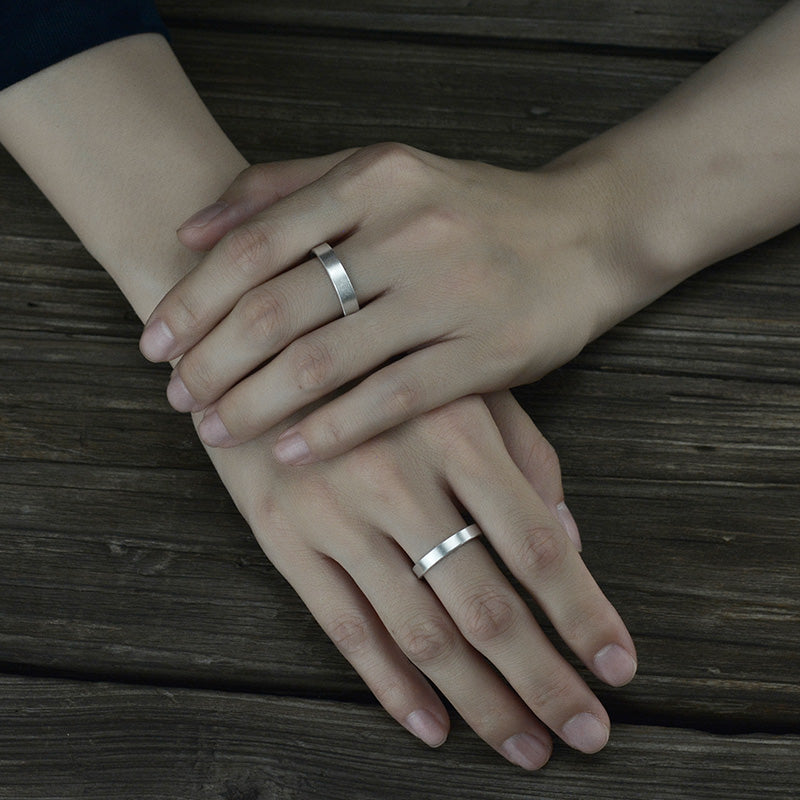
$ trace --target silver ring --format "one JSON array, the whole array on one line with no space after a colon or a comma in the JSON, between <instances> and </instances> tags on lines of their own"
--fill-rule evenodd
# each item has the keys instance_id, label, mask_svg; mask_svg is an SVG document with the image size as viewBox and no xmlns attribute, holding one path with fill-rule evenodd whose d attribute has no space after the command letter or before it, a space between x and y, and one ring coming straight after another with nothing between
<instances>
[{"instance_id":1,"label":"silver ring","mask_svg":"<svg viewBox=\"0 0 800 800\"><path fill-rule=\"evenodd\" d=\"M329 244L325 242L313 248L311 252L317 257L324 267L333 285L340 303L344 317L359 310L359 305L354 288L342 263Z\"/></svg>"},{"instance_id":2,"label":"silver ring","mask_svg":"<svg viewBox=\"0 0 800 800\"><path fill-rule=\"evenodd\" d=\"M482 534L482 532L478 525L473 523L457 532L432 549L416 562L413 568L413 571L416 577L421 578L432 567L446 556L470 540L476 538Z\"/></svg>"}]
</instances>

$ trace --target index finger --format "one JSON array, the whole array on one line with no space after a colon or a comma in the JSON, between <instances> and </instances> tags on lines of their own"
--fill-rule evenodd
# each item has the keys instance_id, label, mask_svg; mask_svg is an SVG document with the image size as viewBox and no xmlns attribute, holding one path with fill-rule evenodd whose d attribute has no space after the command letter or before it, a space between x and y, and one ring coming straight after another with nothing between
<instances>
[{"instance_id":1,"label":"index finger","mask_svg":"<svg viewBox=\"0 0 800 800\"><path fill-rule=\"evenodd\" d=\"M177 233L179 241L191 250L202 252L211 250L223 236L255 215L270 207L283 198L318 179L336 164L356 151L356 147L329 155L257 164L243 170L215 203L197 212L179 226Z\"/></svg>"}]
</instances>

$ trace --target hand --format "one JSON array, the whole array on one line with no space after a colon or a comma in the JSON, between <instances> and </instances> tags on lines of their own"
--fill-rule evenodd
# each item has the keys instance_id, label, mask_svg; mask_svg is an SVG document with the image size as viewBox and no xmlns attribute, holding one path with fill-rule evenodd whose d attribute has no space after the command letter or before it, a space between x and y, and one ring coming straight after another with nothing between
<instances>
[{"instance_id":1,"label":"hand","mask_svg":"<svg viewBox=\"0 0 800 800\"><path fill-rule=\"evenodd\" d=\"M210 456L267 556L293 586L321 625L391 715L432 747L444 742L449 726L446 710L424 676L437 685L467 722L491 746L514 763L532 770L545 764L552 748L546 725L579 751L595 752L606 744L609 719L600 702L544 635L527 606L495 564L482 539L472 540L434 566L421 581L411 572L414 561L465 524L462 508L481 526L486 540L546 613L563 639L594 674L614 686L628 682L635 672L635 647L622 621L597 586L555 515L564 509L557 455L508 392L485 398L467 397L413 420L336 459L302 467L281 467L270 455L272 433L232 449L213 449Z\"/></svg>"},{"instance_id":2,"label":"hand","mask_svg":"<svg viewBox=\"0 0 800 800\"><path fill-rule=\"evenodd\" d=\"M198 432L210 446L230 446L247 440L355 378L369 377L299 421L277 441L276 456L295 465L339 454L382 431L458 397L531 381L571 358L606 326L610 282L592 245L598 224L586 208L587 184L576 191L559 170L523 174L478 163L450 161L400 145L385 144L314 159L245 169L219 202L187 222L180 232L182 242L196 249L215 249L163 299L151 316L140 343L144 354L155 361L184 354L167 392L173 407L183 411L207 409ZM310 247L326 240L333 242L356 290L362 309L343 319L337 297L320 263L308 254Z\"/></svg>"}]
</instances>

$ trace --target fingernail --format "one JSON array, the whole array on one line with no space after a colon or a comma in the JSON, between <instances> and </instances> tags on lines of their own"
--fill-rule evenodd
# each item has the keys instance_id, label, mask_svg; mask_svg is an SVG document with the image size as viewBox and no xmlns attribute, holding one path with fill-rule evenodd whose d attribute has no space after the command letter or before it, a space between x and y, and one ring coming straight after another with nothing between
<instances>
[{"instance_id":1,"label":"fingernail","mask_svg":"<svg viewBox=\"0 0 800 800\"><path fill-rule=\"evenodd\" d=\"M148 360L157 362L168 360L175 344L175 336L163 320L156 319L146 325L140 340L140 351Z\"/></svg>"},{"instance_id":2,"label":"fingernail","mask_svg":"<svg viewBox=\"0 0 800 800\"><path fill-rule=\"evenodd\" d=\"M233 439L216 411L205 416L198 426L198 432L202 440L210 446L215 447L224 446L233 443Z\"/></svg>"},{"instance_id":3,"label":"fingernail","mask_svg":"<svg viewBox=\"0 0 800 800\"><path fill-rule=\"evenodd\" d=\"M535 770L541 768L549 760L551 749L538 739L526 733L521 733L509 737L500 748L503 755L511 762L527 770Z\"/></svg>"},{"instance_id":4,"label":"fingernail","mask_svg":"<svg viewBox=\"0 0 800 800\"><path fill-rule=\"evenodd\" d=\"M442 745L447 737L447 729L432 713L425 709L420 709L409 714L404 723L408 730L409 730L420 739L431 747L438 747Z\"/></svg>"},{"instance_id":5,"label":"fingernail","mask_svg":"<svg viewBox=\"0 0 800 800\"><path fill-rule=\"evenodd\" d=\"M200 407L195 399L191 394L178 373L174 372L169 382L167 389L167 397L170 404L175 410L182 412L199 411Z\"/></svg>"},{"instance_id":6,"label":"fingernail","mask_svg":"<svg viewBox=\"0 0 800 800\"><path fill-rule=\"evenodd\" d=\"M194 214L182 224L177 230L180 231L190 228L202 228L221 213L229 205L223 201L217 201Z\"/></svg>"},{"instance_id":7,"label":"fingernail","mask_svg":"<svg viewBox=\"0 0 800 800\"><path fill-rule=\"evenodd\" d=\"M613 686L621 686L628 683L635 675L637 668L637 662L631 654L618 644L609 644L601 649L594 657L595 672L607 683Z\"/></svg>"},{"instance_id":8,"label":"fingernail","mask_svg":"<svg viewBox=\"0 0 800 800\"><path fill-rule=\"evenodd\" d=\"M580 534L576 523L565 502L561 501L556 507L557 514L559 521L566 531L569 537L578 551L582 552L582 546Z\"/></svg>"},{"instance_id":9,"label":"fingernail","mask_svg":"<svg viewBox=\"0 0 800 800\"><path fill-rule=\"evenodd\" d=\"M609 728L594 715L587 712L582 712L571 718L562 728L562 737L571 747L586 753L594 753L602 749L607 742L610 734Z\"/></svg>"},{"instance_id":10,"label":"fingernail","mask_svg":"<svg viewBox=\"0 0 800 800\"><path fill-rule=\"evenodd\" d=\"M299 433L288 431L282 434L277 440L273 448L273 452L277 460L283 463L297 465L308 463L312 460L310 449L304 438Z\"/></svg>"}]
</instances>

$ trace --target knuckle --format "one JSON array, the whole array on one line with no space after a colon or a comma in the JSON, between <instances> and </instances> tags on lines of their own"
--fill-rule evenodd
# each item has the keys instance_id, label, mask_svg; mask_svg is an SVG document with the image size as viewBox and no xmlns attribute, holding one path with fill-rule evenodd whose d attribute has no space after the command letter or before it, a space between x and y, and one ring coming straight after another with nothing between
<instances>
[{"instance_id":1,"label":"knuckle","mask_svg":"<svg viewBox=\"0 0 800 800\"><path fill-rule=\"evenodd\" d=\"M419 240L442 251L451 252L454 240L458 239L461 244L466 240L471 242L473 238L472 230L458 211L446 205L436 204L425 207L421 212L411 223L413 236ZM459 276L463 264L459 262L459 268L454 278ZM468 264L472 262L463 262Z\"/></svg>"},{"instance_id":2,"label":"knuckle","mask_svg":"<svg viewBox=\"0 0 800 800\"><path fill-rule=\"evenodd\" d=\"M241 276L247 279L259 278L263 276L267 267L274 261L274 256L280 249L279 235L277 230L262 221L253 220L240 226L226 236L225 254L233 269Z\"/></svg>"},{"instance_id":3,"label":"knuckle","mask_svg":"<svg viewBox=\"0 0 800 800\"><path fill-rule=\"evenodd\" d=\"M490 418L488 409L480 397L474 395L462 398L432 411L429 415L434 424L444 426L456 433L467 433L475 429L477 423Z\"/></svg>"},{"instance_id":4,"label":"knuckle","mask_svg":"<svg viewBox=\"0 0 800 800\"><path fill-rule=\"evenodd\" d=\"M368 162L376 166L384 176L397 177L403 177L416 170L424 164L416 150L408 145L393 141L387 141L370 145L364 149L365 156Z\"/></svg>"},{"instance_id":5,"label":"knuckle","mask_svg":"<svg viewBox=\"0 0 800 800\"><path fill-rule=\"evenodd\" d=\"M285 298L275 289L262 286L247 293L239 302L238 313L249 336L259 341L272 342L279 338L284 326L285 314Z\"/></svg>"},{"instance_id":6,"label":"knuckle","mask_svg":"<svg viewBox=\"0 0 800 800\"><path fill-rule=\"evenodd\" d=\"M254 503L255 515L262 525L268 524L277 528L285 529L289 527L282 518L277 497L271 493L266 493L258 497Z\"/></svg>"},{"instance_id":7,"label":"knuckle","mask_svg":"<svg viewBox=\"0 0 800 800\"><path fill-rule=\"evenodd\" d=\"M260 541L264 538L262 534L266 531L271 531L273 535L290 529L291 526L287 525L280 512L277 498L272 493L258 494L254 492L251 496L246 494L245 498L236 502L237 507Z\"/></svg>"},{"instance_id":8,"label":"knuckle","mask_svg":"<svg viewBox=\"0 0 800 800\"><path fill-rule=\"evenodd\" d=\"M453 653L456 645L456 633L452 625L448 624L442 617L428 616L414 619L403 627L395 638L401 649L412 662L421 667L444 660Z\"/></svg>"},{"instance_id":9,"label":"knuckle","mask_svg":"<svg viewBox=\"0 0 800 800\"><path fill-rule=\"evenodd\" d=\"M535 525L527 528L515 544L513 555L515 564L522 572L535 574L540 581L546 581L559 572L564 563L567 552L566 544L567 540L566 535L547 525Z\"/></svg>"},{"instance_id":10,"label":"knuckle","mask_svg":"<svg viewBox=\"0 0 800 800\"><path fill-rule=\"evenodd\" d=\"M363 615L357 612L349 612L333 620L328 629L328 635L339 650L347 657L352 657L357 655L372 643L369 623Z\"/></svg>"},{"instance_id":11,"label":"knuckle","mask_svg":"<svg viewBox=\"0 0 800 800\"><path fill-rule=\"evenodd\" d=\"M363 445L349 452L346 456L348 471L363 484L376 483L398 485L401 481L401 472L398 462L387 453L386 449L375 442L368 442Z\"/></svg>"},{"instance_id":12,"label":"knuckle","mask_svg":"<svg viewBox=\"0 0 800 800\"><path fill-rule=\"evenodd\" d=\"M350 447L354 444L351 440L348 427L339 414L324 408L313 414L305 426L305 435L308 442L313 444L314 452L340 452Z\"/></svg>"},{"instance_id":13,"label":"knuckle","mask_svg":"<svg viewBox=\"0 0 800 800\"><path fill-rule=\"evenodd\" d=\"M343 495L328 475L316 470L303 470L301 475L293 475L292 484L294 499L302 499L303 507L309 510L318 509L324 511L328 519L342 520L346 518L343 506L344 500Z\"/></svg>"},{"instance_id":14,"label":"knuckle","mask_svg":"<svg viewBox=\"0 0 800 800\"><path fill-rule=\"evenodd\" d=\"M525 701L534 712L539 713L542 709L557 708L568 705L575 692L575 684L559 671L552 671L545 680L538 681L529 688L524 697Z\"/></svg>"},{"instance_id":15,"label":"knuckle","mask_svg":"<svg viewBox=\"0 0 800 800\"><path fill-rule=\"evenodd\" d=\"M413 186L418 188L427 173L427 168L419 152L410 146L395 142L382 142L365 147L341 164L341 172L354 180L343 184L344 189L357 189L362 191L366 187L373 187L385 190L388 185L397 188Z\"/></svg>"},{"instance_id":16,"label":"knuckle","mask_svg":"<svg viewBox=\"0 0 800 800\"><path fill-rule=\"evenodd\" d=\"M464 602L462 612L462 622L464 633L471 642L485 644L501 638L514 628L519 616L516 606L506 594L494 587L487 587L474 593Z\"/></svg>"},{"instance_id":17,"label":"knuckle","mask_svg":"<svg viewBox=\"0 0 800 800\"><path fill-rule=\"evenodd\" d=\"M493 424L490 412L481 398L477 396L469 396L447 404L425 414L429 435L435 438L446 455L456 457L466 465L473 464L483 464L487 447L486 431L492 429L486 427L487 422Z\"/></svg>"},{"instance_id":18,"label":"knuckle","mask_svg":"<svg viewBox=\"0 0 800 800\"><path fill-rule=\"evenodd\" d=\"M275 191L275 182L274 175L270 167L272 165L265 163L261 163L250 166L242 171L237 178L237 182L241 183L247 192L255 194L259 197L263 197L265 194L269 196L273 195Z\"/></svg>"},{"instance_id":19,"label":"knuckle","mask_svg":"<svg viewBox=\"0 0 800 800\"><path fill-rule=\"evenodd\" d=\"M407 712L409 696L409 685L401 673L392 671L392 673L382 676L380 680L376 680L376 676L372 676L368 684L379 702L392 716L399 715L405 711Z\"/></svg>"},{"instance_id":20,"label":"knuckle","mask_svg":"<svg viewBox=\"0 0 800 800\"><path fill-rule=\"evenodd\" d=\"M307 336L290 345L289 359L292 373L296 387L301 391L314 393L323 392L336 387L335 365L332 352L326 343L318 336Z\"/></svg>"},{"instance_id":21,"label":"knuckle","mask_svg":"<svg viewBox=\"0 0 800 800\"><path fill-rule=\"evenodd\" d=\"M415 375L401 374L395 376L387 382L379 402L379 408L390 411L391 416L406 419L416 416L422 409L425 396L425 389L423 383Z\"/></svg>"},{"instance_id":22,"label":"knuckle","mask_svg":"<svg viewBox=\"0 0 800 800\"><path fill-rule=\"evenodd\" d=\"M545 477L558 478L561 474L560 459L554 447L535 429L533 439L529 444L523 456L524 460L521 465L522 471L529 474L534 472Z\"/></svg>"},{"instance_id":23,"label":"knuckle","mask_svg":"<svg viewBox=\"0 0 800 800\"><path fill-rule=\"evenodd\" d=\"M177 291L172 297L168 307L161 310L161 314L167 324L173 331L195 335L204 330L205 322L203 313L196 305L191 296L182 291Z\"/></svg>"},{"instance_id":24,"label":"knuckle","mask_svg":"<svg viewBox=\"0 0 800 800\"><path fill-rule=\"evenodd\" d=\"M613 618L614 614L613 610L604 598L598 601L597 595L592 594L592 601L579 603L571 612L565 615L560 622L559 627L563 640L569 642L576 642L580 641L586 644L597 641L613 641L617 633Z\"/></svg>"},{"instance_id":25,"label":"knuckle","mask_svg":"<svg viewBox=\"0 0 800 800\"><path fill-rule=\"evenodd\" d=\"M227 195L233 195L238 201L243 196L260 195L262 189L265 185L265 172L262 164L255 164L242 169L237 175L226 192Z\"/></svg>"},{"instance_id":26,"label":"knuckle","mask_svg":"<svg viewBox=\"0 0 800 800\"><path fill-rule=\"evenodd\" d=\"M500 368L507 371L516 371L520 369L528 355L529 340L516 320L507 319L496 327L493 333L494 342L491 349L493 357Z\"/></svg>"},{"instance_id":27,"label":"knuckle","mask_svg":"<svg viewBox=\"0 0 800 800\"><path fill-rule=\"evenodd\" d=\"M488 260L476 255L458 264L458 269L450 272L451 291L465 304L484 305L494 297L500 295L498 284L499 271ZM507 317L502 317L499 326L500 332L505 332L511 329L507 322Z\"/></svg>"},{"instance_id":28,"label":"knuckle","mask_svg":"<svg viewBox=\"0 0 800 800\"><path fill-rule=\"evenodd\" d=\"M544 437L540 437L533 446L532 453L535 459L534 462L539 470L549 474L560 475L561 471L560 460L555 448Z\"/></svg>"}]
</instances>

